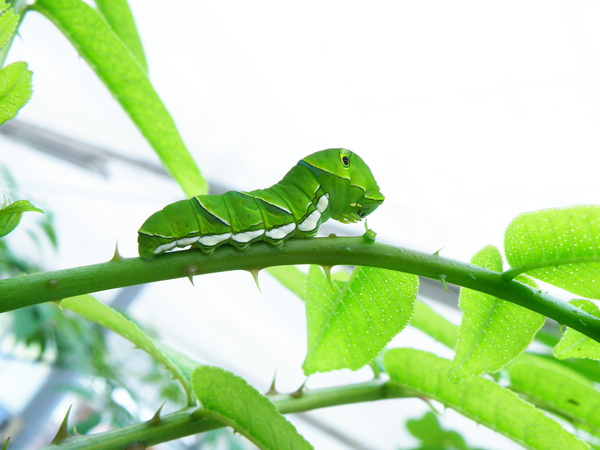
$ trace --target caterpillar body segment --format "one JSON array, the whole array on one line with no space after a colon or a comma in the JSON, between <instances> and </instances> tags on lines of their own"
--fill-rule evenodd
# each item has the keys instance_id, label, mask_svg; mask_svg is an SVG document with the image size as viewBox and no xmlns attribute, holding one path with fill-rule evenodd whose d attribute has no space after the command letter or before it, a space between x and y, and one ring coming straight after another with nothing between
<instances>
[{"instance_id":1,"label":"caterpillar body segment","mask_svg":"<svg viewBox=\"0 0 600 450\"><path fill-rule=\"evenodd\" d=\"M173 203L149 217L138 232L139 255L144 259L150 260L163 253L178 248L195 246L208 254L221 245L230 244L241 250L247 249L253 242L264 241L277 247L290 238L310 238L316 235L321 224L331 218L343 222L356 222L374 211L384 200L369 168L358 155L346 149L329 149L312 154L301 160L276 184L268 188L245 192L230 191L220 195L202 195Z\"/></svg>"}]
</instances>

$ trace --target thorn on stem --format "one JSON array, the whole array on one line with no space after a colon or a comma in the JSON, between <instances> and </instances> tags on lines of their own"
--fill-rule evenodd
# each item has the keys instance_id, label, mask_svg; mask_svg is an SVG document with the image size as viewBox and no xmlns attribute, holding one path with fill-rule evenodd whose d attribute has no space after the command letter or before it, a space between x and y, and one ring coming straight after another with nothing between
<instances>
[{"instance_id":1,"label":"thorn on stem","mask_svg":"<svg viewBox=\"0 0 600 450\"><path fill-rule=\"evenodd\" d=\"M161 421L160 415L162 410L162 409L166 403L166 401L162 403L154 415L148 422L149 425L158 425Z\"/></svg>"},{"instance_id":2,"label":"thorn on stem","mask_svg":"<svg viewBox=\"0 0 600 450\"><path fill-rule=\"evenodd\" d=\"M190 266L185 269L185 273L189 280L192 285L195 286L194 284L193 277L198 271L198 268L195 266Z\"/></svg>"},{"instance_id":3,"label":"thorn on stem","mask_svg":"<svg viewBox=\"0 0 600 450\"><path fill-rule=\"evenodd\" d=\"M335 289L332 281L331 274L331 270L333 266L327 266L323 265L319 267L321 267L325 276L326 277L333 292L335 292Z\"/></svg>"},{"instance_id":4,"label":"thorn on stem","mask_svg":"<svg viewBox=\"0 0 600 450\"><path fill-rule=\"evenodd\" d=\"M118 239L115 245L115 248L113 256L110 260L109 262L114 262L119 261L124 259L122 255L120 253L118 247Z\"/></svg>"},{"instance_id":5,"label":"thorn on stem","mask_svg":"<svg viewBox=\"0 0 600 450\"><path fill-rule=\"evenodd\" d=\"M279 393L276 388L276 381L277 371L275 371L271 384L268 390L265 395L269 396L270 395L274 395L279 394Z\"/></svg>"},{"instance_id":6,"label":"thorn on stem","mask_svg":"<svg viewBox=\"0 0 600 450\"><path fill-rule=\"evenodd\" d=\"M290 397L295 398L299 398L303 396L304 394L305 387L308 380L308 378L305 379L305 380L299 388L294 392L290 394Z\"/></svg>"},{"instance_id":7,"label":"thorn on stem","mask_svg":"<svg viewBox=\"0 0 600 450\"><path fill-rule=\"evenodd\" d=\"M68 433L68 420L72 405L70 405L62 422L58 429L57 433L51 442L51 444L57 444L72 436Z\"/></svg>"},{"instance_id":8,"label":"thorn on stem","mask_svg":"<svg viewBox=\"0 0 600 450\"><path fill-rule=\"evenodd\" d=\"M447 293L449 293L449 289L446 283L446 275L444 274L439 274L438 277L444 289Z\"/></svg>"},{"instance_id":9,"label":"thorn on stem","mask_svg":"<svg viewBox=\"0 0 600 450\"><path fill-rule=\"evenodd\" d=\"M441 248L434 252L433 255L436 256L440 256L440 252L445 248L443 247L441 247Z\"/></svg>"},{"instance_id":10,"label":"thorn on stem","mask_svg":"<svg viewBox=\"0 0 600 450\"><path fill-rule=\"evenodd\" d=\"M262 293L262 291L259 284L259 280L258 275L261 269L249 269L248 271L252 276L259 291L260 292Z\"/></svg>"}]
</instances>

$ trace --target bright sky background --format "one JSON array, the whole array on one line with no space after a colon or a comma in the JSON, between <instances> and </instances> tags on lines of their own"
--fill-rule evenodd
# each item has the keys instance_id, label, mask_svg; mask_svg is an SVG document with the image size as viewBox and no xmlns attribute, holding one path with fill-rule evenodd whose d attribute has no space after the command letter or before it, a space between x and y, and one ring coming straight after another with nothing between
<instances>
[{"instance_id":1,"label":"bright sky background","mask_svg":"<svg viewBox=\"0 0 600 450\"><path fill-rule=\"evenodd\" d=\"M172 114L205 177L233 189L249 190L272 185L303 156L326 147L346 147L358 152L371 167L387 200L368 220L380 239L400 245L465 260L487 243L501 247L504 228L518 213L541 208L599 202L598 151L600 144L600 6L596 1L398 1L212 2L136 0L131 3L146 50L153 83ZM149 286L131 312L160 331L166 341L205 362L231 369L265 390L275 369L286 388L293 389L303 380L299 368L305 347L303 305L262 275L263 295L256 293L249 275L236 273L202 277L193 289L185 279ZM115 163L106 179L21 148L0 136L0 155L34 203L54 211L62 249L59 257L47 256L50 268L63 268L109 260L116 240L124 256L136 255L136 230L147 216L183 195L175 184ZM109 149L149 160L157 160L144 140L86 65L54 27L34 12L26 18L9 60L26 60L34 72L34 98L18 117ZM411 414L412 403L382 403L318 413L378 449L402 445L400 412ZM340 377L367 377L364 373L315 376L314 386L337 383ZM422 347L422 335L404 337L400 344ZM343 227L349 235L362 233L362 225ZM370 426L355 417L368 407ZM306 430L307 437L318 446L320 438ZM497 448L514 448L500 440ZM382 442L371 441L380 432Z\"/></svg>"}]
</instances>

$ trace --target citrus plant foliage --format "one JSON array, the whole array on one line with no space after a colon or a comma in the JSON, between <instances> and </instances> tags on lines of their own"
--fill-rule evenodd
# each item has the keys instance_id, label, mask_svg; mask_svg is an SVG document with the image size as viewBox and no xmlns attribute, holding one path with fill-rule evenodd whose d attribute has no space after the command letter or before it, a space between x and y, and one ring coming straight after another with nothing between
<instances>
[{"instance_id":1,"label":"citrus plant foliage","mask_svg":"<svg viewBox=\"0 0 600 450\"><path fill-rule=\"evenodd\" d=\"M32 74L25 62L15 62L4 67L4 60L9 47L16 33L19 21L19 17L5 0L0 0L0 125L16 116L19 110L28 102L31 97L32 89L31 78Z\"/></svg>"},{"instance_id":2,"label":"citrus plant foliage","mask_svg":"<svg viewBox=\"0 0 600 450\"><path fill-rule=\"evenodd\" d=\"M397 398L425 398L454 410L528 448L590 448L600 436L600 395L596 384L600 379L600 311L592 300L600 298L600 205L588 205L528 212L507 225L503 251L487 245L467 263L382 244L369 229L364 237L291 239L277 248L258 241L244 252L227 245L207 256L196 249L159 255L151 261L115 256L111 262L0 280L0 313L49 301L59 301L62 309L119 334L166 368L185 393L178 412L162 415L159 409L152 419L92 435L69 435L66 417L51 448L122 448L143 444L147 446L228 426L260 448L313 448L283 415L342 404ZM307 349L302 369L306 375L371 366L375 377L369 382L316 389L302 389L292 394L262 394L241 377L221 368L203 365L163 344L127 318L88 294L102 290L241 268L255 273L263 268L306 303ZM81 0L38 0L23 10L37 11L54 23L77 49L141 131L188 197L206 194L206 185L183 143L171 117L150 82L145 55L126 0L98 0L96 8ZM456 326L418 298L419 275L461 287L459 305L463 313L462 323ZM30 93L28 70L21 63L7 72L0 72L0 120L13 118ZM455 352L451 360L414 348L389 348L391 340L406 327L414 327ZM40 211L24 200L4 207L0 214L2 235L14 230L24 211ZM0 2L0 46L5 49L14 35L19 21L5 3ZM430 419L410 424L411 433L422 436L419 426L435 427L438 438L466 444ZM548 316L564 326L561 335L545 332L542 326ZM554 286L573 295L572 302L561 301L553 295ZM351 272L330 273L334 265L355 266ZM292 265L313 263L306 273Z\"/></svg>"}]
</instances>

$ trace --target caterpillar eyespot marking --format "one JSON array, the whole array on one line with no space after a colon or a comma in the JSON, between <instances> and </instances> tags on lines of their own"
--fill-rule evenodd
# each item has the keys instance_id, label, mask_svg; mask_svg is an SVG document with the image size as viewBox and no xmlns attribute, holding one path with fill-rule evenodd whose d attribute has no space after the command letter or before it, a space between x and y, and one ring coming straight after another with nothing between
<instances>
[{"instance_id":1,"label":"caterpillar eyespot marking","mask_svg":"<svg viewBox=\"0 0 600 450\"><path fill-rule=\"evenodd\" d=\"M229 244L243 251L255 241L264 241L277 247L287 239L315 237L321 224L332 218L344 223L359 221L373 212L384 200L370 169L358 155L346 149L320 150L302 159L277 183L269 188L245 192L230 191L220 195L203 195L172 203L148 218L138 231L138 252L143 259L150 260L161 254L177 248L184 248L192 245L209 254L219 246Z\"/></svg>"}]
</instances>

